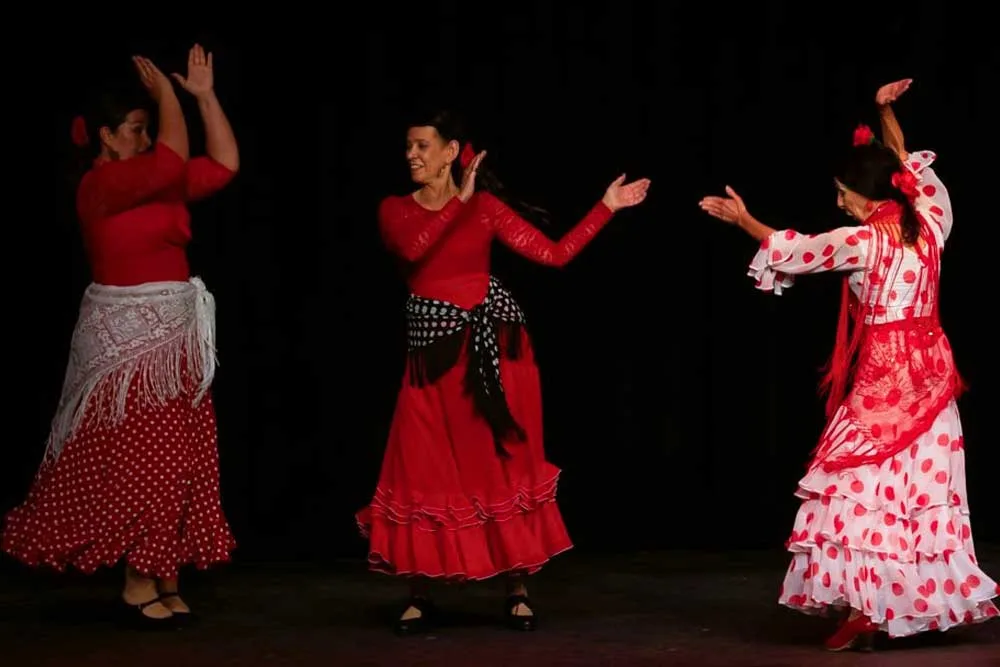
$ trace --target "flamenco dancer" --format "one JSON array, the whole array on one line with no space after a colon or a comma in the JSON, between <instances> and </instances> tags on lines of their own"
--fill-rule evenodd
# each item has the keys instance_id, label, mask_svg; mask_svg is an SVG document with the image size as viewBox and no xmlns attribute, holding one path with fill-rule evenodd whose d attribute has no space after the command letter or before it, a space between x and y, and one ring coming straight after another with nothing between
<instances>
[{"instance_id":1,"label":"flamenco dancer","mask_svg":"<svg viewBox=\"0 0 1000 667\"><path fill-rule=\"evenodd\" d=\"M976 563L966 492L964 442L956 398L963 389L939 315L941 252L954 224L949 194L931 166L937 156L931 151L908 152L890 104L909 88L910 79L885 85L876 93L885 145L864 125L855 130L853 149L836 181L839 207L860 223L809 237L792 230L773 230L750 215L739 195L727 187L728 198L706 197L700 207L711 215L741 228L762 243L749 268L758 288L778 294L793 284L795 274L844 271L843 296L835 348L826 377L828 423L795 495L802 500L787 547L793 555L780 595L780 603L810 615L832 609L850 611L825 645L832 650L869 647L874 632L881 631L894 638L984 621L999 614L992 600L1000 590Z\"/></svg>"},{"instance_id":2,"label":"flamenco dancer","mask_svg":"<svg viewBox=\"0 0 1000 667\"><path fill-rule=\"evenodd\" d=\"M70 565L87 574L125 559L126 572L120 607L126 619L145 627L167 628L192 618L190 609L178 593L178 568L187 563L203 568L228 560L235 543L221 508L215 414L210 390L215 366L213 298L199 278L190 277L185 248L191 237L190 216L185 204L214 194L232 180L240 165L236 140L214 91L212 55L196 44L189 52L187 75L173 74L179 85L195 97L204 123L208 156L189 159L188 135L182 111L171 81L145 57L132 58L142 84L159 109L159 135L154 145L147 132L149 115L142 101L123 94L102 96L86 121L79 117L73 125L73 140L93 163L78 185L77 207L93 281L85 292L73 337L63 390L44 457L25 503L8 513L2 537L2 550L29 566L48 566L63 572Z\"/></svg>"},{"instance_id":3,"label":"flamenco dancer","mask_svg":"<svg viewBox=\"0 0 1000 667\"><path fill-rule=\"evenodd\" d=\"M550 558L572 547L555 499L560 470L545 459L539 375L522 311L509 292L490 273L490 251L494 238L525 258L547 266L562 267L575 258L620 209L642 203L650 186L647 178L624 185L624 175L616 179L586 216L558 242L551 241L501 199L501 184L483 164L486 152L474 153L454 115L446 111L419 118L408 128L406 153L412 179L419 187L414 193L382 200L378 214L381 233L387 248L403 260L411 296L407 302L409 353L377 486L371 503L356 515L361 533L369 539L370 569L411 580L411 597L395 626L398 634L424 631L434 619L427 588L430 580L458 582L481 580L502 574L510 576L505 611L506 622L517 630L534 630L536 620L523 578L538 571Z\"/></svg>"}]
</instances>

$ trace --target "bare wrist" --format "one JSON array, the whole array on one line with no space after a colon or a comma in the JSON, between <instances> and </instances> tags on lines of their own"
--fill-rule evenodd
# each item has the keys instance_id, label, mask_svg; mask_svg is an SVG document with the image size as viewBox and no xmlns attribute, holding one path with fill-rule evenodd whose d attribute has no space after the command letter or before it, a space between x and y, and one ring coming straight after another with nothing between
<instances>
[{"instance_id":1,"label":"bare wrist","mask_svg":"<svg viewBox=\"0 0 1000 667\"><path fill-rule=\"evenodd\" d=\"M201 107L205 107L213 104L217 101L213 88L205 93L200 94L196 96L197 103Z\"/></svg>"}]
</instances>

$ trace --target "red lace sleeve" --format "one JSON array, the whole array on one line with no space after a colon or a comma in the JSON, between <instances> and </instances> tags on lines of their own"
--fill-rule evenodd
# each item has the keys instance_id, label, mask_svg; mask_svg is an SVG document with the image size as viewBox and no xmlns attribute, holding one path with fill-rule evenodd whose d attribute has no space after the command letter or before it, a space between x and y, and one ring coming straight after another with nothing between
<instances>
[{"instance_id":1,"label":"red lace sleeve","mask_svg":"<svg viewBox=\"0 0 1000 667\"><path fill-rule=\"evenodd\" d=\"M188 202L193 202L207 197L219 191L231 182L235 175L233 171L206 155L191 159L187 164L185 171L185 197Z\"/></svg>"},{"instance_id":2,"label":"red lace sleeve","mask_svg":"<svg viewBox=\"0 0 1000 667\"><path fill-rule=\"evenodd\" d=\"M80 217L85 221L102 219L136 207L151 200L183 177L186 162L177 153L159 141L152 150L129 159L104 163L87 174L81 182L77 197L77 206Z\"/></svg>"},{"instance_id":3,"label":"red lace sleeve","mask_svg":"<svg viewBox=\"0 0 1000 667\"><path fill-rule=\"evenodd\" d=\"M437 241L458 217L463 205L460 199L453 197L440 211L430 211L421 207L414 202L407 202L401 197L388 197L381 202L378 212L380 231L384 242L391 251L411 262L419 261Z\"/></svg>"},{"instance_id":4,"label":"red lace sleeve","mask_svg":"<svg viewBox=\"0 0 1000 667\"><path fill-rule=\"evenodd\" d=\"M551 240L539 230L521 218L502 202L492 195L484 194L489 206L495 233L502 243L520 255L543 265L557 267L563 267L579 254L609 221L614 214L602 201L593 207L583 219L558 241Z\"/></svg>"},{"instance_id":5,"label":"red lace sleeve","mask_svg":"<svg viewBox=\"0 0 1000 667\"><path fill-rule=\"evenodd\" d=\"M869 245L867 241L872 238L872 231L866 226L840 227L824 234L804 235L794 230L778 230L762 241L756 254L750 264L748 275L755 278L757 288L766 291L773 291L777 295L794 284L794 275L839 271L843 272L861 270L866 268Z\"/></svg>"}]
</instances>

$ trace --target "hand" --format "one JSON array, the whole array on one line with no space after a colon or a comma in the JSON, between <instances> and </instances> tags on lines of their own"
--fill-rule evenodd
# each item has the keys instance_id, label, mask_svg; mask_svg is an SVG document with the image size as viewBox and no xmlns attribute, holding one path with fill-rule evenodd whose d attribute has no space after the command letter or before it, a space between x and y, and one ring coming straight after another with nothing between
<instances>
[{"instance_id":1,"label":"hand","mask_svg":"<svg viewBox=\"0 0 1000 667\"><path fill-rule=\"evenodd\" d=\"M908 90L913 80L911 79L905 79L884 85L878 89L875 99L878 106L884 106L894 102Z\"/></svg>"},{"instance_id":2,"label":"hand","mask_svg":"<svg viewBox=\"0 0 1000 667\"><path fill-rule=\"evenodd\" d=\"M467 202L471 197L475 190L475 180L477 171L482 161L486 155L486 151L480 151L476 156L464 170L458 198L463 202Z\"/></svg>"},{"instance_id":3,"label":"hand","mask_svg":"<svg viewBox=\"0 0 1000 667\"><path fill-rule=\"evenodd\" d=\"M739 224L750 216L741 197L731 188L731 187L726 186L725 190L729 198L714 196L704 197L699 203L700 208L711 216L731 224Z\"/></svg>"},{"instance_id":4,"label":"hand","mask_svg":"<svg viewBox=\"0 0 1000 667\"><path fill-rule=\"evenodd\" d=\"M649 178L640 179L624 186L625 174L622 174L609 186L602 200L613 213L623 208L635 206L641 203L646 197L651 182Z\"/></svg>"},{"instance_id":5,"label":"hand","mask_svg":"<svg viewBox=\"0 0 1000 667\"><path fill-rule=\"evenodd\" d=\"M196 98L210 94L213 90L214 83L213 58L211 53L206 54L203 48L196 43L189 51L187 77L173 72L172 77L186 90Z\"/></svg>"},{"instance_id":6,"label":"hand","mask_svg":"<svg viewBox=\"0 0 1000 667\"><path fill-rule=\"evenodd\" d=\"M139 75L142 84L146 89L154 100L158 102L166 91L172 92L172 86L169 79L147 58L140 56L133 56L132 59Z\"/></svg>"}]
</instances>

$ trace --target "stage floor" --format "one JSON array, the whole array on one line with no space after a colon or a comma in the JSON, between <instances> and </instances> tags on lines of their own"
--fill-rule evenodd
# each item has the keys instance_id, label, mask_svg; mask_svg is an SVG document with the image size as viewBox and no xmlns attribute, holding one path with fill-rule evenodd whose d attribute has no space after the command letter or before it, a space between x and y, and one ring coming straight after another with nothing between
<instances>
[{"instance_id":1,"label":"stage floor","mask_svg":"<svg viewBox=\"0 0 1000 667\"><path fill-rule=\"evenodd\" d=\"M506 667L618 665L637 667L669 665L787 667L838 665L1000 667L1000 619L966 629L903 640L878 640L875 654L825 653L820 642L832 630L831 621L801 615L776 605L775 600L787 562L784 552L712 553L675 551L611 556L568 552L537 576L530 590L540 616L539 630L526 634L509 631L500 624L503 587L499 581L435 589L435 599L444 612L447 625L429 637L395 638L388 626L405 594L398 581L367 572L362 563L345 562L317 565L244 563L188 576L185 597L204 617L199 625L176 632L144 634L116 629L108 614L108 600L114 597L120 574L117 570L88 578L77 575L36 575L7 561L0 571L0 666L135 667L224 667L240 665L349 667L353 665ZM985 572L1000 579L1000 547L978 547Z\"/></svg>"}]
</instances>

